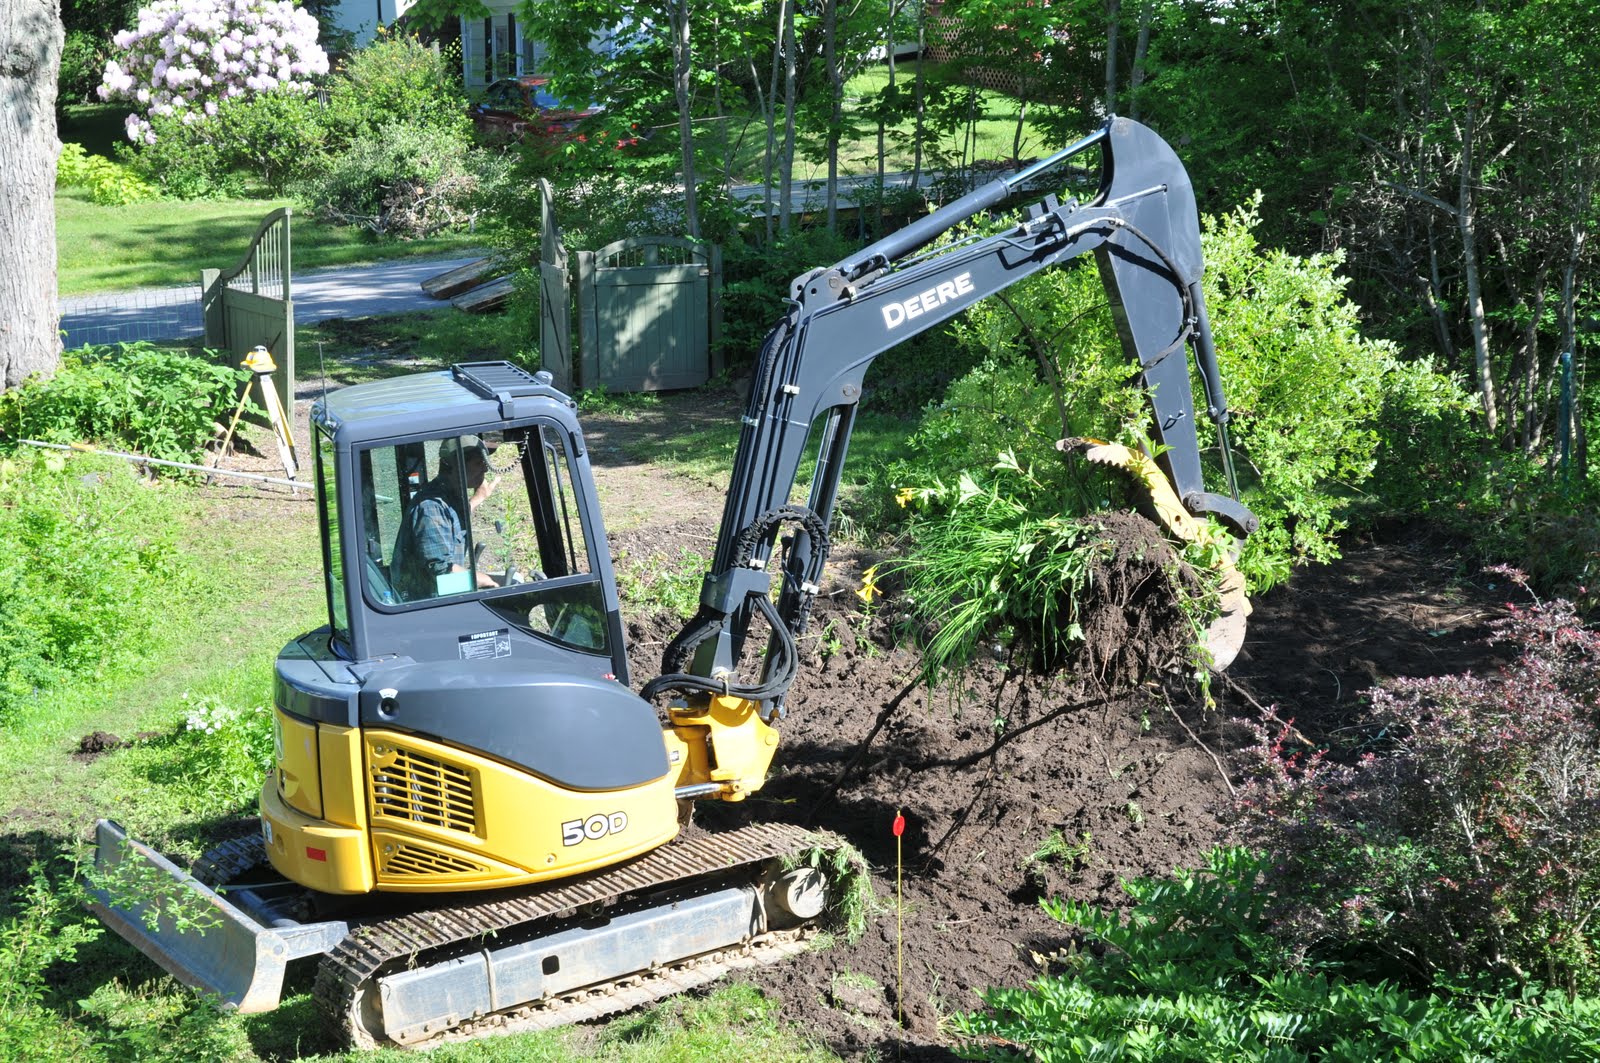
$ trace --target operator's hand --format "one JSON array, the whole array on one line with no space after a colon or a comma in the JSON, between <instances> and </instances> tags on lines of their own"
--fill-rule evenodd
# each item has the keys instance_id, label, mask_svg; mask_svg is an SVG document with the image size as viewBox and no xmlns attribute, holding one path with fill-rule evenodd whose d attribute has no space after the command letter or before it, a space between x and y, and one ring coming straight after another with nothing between
<instances>
[{"instance_id":1,"label":"operator's hand","mask_svg":"<svg viewBox=\"0 0 1600 1063\"><path fill-rule=\"evenodd\" d=\"M475 510L493 494L498 485L500 479L496 476L488 475L474 492L469 501L470 509Z\"/></svg>"}]
</instances>

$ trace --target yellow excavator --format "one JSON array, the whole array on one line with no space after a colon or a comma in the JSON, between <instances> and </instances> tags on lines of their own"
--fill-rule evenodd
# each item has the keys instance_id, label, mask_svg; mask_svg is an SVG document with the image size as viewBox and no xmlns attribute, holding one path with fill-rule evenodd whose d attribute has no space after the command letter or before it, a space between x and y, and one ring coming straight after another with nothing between
<instances>
[{"instance_id":1,"label":"yellow excavator","mask_svg":"<svg viewBox=\"0 0 1600 1063\"><path fill-rule=\"evenodd\" d=\"M1121 118L1019 174L993 182L832 266L796 279L789 309L762 345L701 606L664 653L663 673L633 692L604 525L574 402L543 373L484 362L337 390L314 405L312 435L329 623L290 642L277 657L273 725L276 764L260 792L260 833L221 846L184 871L109 820L99 821L94 908L101 918L175 975L245 1013L275 1008L290 961L316 958L316 1003L351 1046L424 1044L596 1018L804 948L839 892L825 870L838 840L774 822L715 832L688 825L690 801L740 801L761 788L777 746L801 635L829 553L829 525L866 370L878 354L1021 279L1088 251L1096 254L1124 347L1150 398L1155 457L1090 442L1087 457L1120 466L1149 488L1158 514L1179 536L1207 535L1207 516L1241 539L1257 522L1237 498L1226 433L1228 416L1202 294L1198 218L1189 179L1171 148L1145 126ZM995 235L950 234L960 224L1007 201L1091 148L1100 155L1099 187L1082 201L1046 196ZM1190 360L1219 440L1228 494L1208 493L1202 480ZM1210 649L1220 667L1239 648L1247 606L1235 574ZM808 442L818 461L806 501L790 498Z\"/></svg>"}]
</instances>

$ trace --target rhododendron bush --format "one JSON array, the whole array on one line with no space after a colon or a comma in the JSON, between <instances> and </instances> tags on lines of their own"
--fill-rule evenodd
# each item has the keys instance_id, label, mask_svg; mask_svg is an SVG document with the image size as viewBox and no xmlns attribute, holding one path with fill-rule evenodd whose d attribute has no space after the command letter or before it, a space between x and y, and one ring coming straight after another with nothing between
<instances>
[{"instance_id":1,"label":"rhododendron bush","mask_svg":"<svg viewBox=\"0 0 1600 1063\"><path fill-rule=\"evenodd\" d=\"M128 100L143 109L129 116L126 125L130 140L153 144L157 136L151 119L171 117L189 125L216 114L221 101L250 94L278 91L307 94L313 87L312 78L328 72L328 58L317 42L318 20L286 0L160 0L139 10L135 28L117 33L113 42L122 55L107 62L99 95L106 100Z\"/></svg>"}]
</instances>

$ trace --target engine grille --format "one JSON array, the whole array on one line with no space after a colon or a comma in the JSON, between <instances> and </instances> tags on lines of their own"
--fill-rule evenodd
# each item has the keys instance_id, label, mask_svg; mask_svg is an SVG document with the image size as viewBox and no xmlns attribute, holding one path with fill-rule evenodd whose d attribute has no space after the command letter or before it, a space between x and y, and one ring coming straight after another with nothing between
<instances>
[{"instance_id":1,"label":"engine grille","mask_svg":"<svg viewBox=\"0 0 1600 1063\"><path fill-rule=\"evenodd\" d=\"M383 873L388 876L433 875L480 872L486 870L481 865L447 854L410 844L402 844L384 860Z\"/></svg>"},{"instance_id":2,"label":"engine grille","mask_svg":"<svg viewBox=\"0 0 1600 1063\"><path fill-rule=\"evenodd\" d=\"M400 747L390 747L387 756L374 759L370 771L374 807L377 814L416 823L421 823L469 834L477 832L476 804L472 775L467 769Z\"/></svg>"}]
</instances>

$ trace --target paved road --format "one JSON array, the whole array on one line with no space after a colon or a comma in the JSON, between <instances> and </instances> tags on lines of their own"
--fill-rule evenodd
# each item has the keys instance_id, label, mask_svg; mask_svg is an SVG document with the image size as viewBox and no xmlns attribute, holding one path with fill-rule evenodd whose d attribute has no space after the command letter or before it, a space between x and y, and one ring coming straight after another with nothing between
<instances>
[{"instance_id":1,"label":"paved road","mask_svg":"<svg viewBox=\"0 0 1600 1063\"><path fill-rule=\"evenodd\" d=\"M474 261L476 257L444 259L403 259L364 266L338 267L293 275L291 288L298 325L339 317L361 317L441 308L450 304L430 298L419 287L424 279ZM179 339L202 335L199 284L171 288L99 293L60 300L61 325L68 348L90 343L129 342L140 339Z\"/></svg>"}]
</instances>

